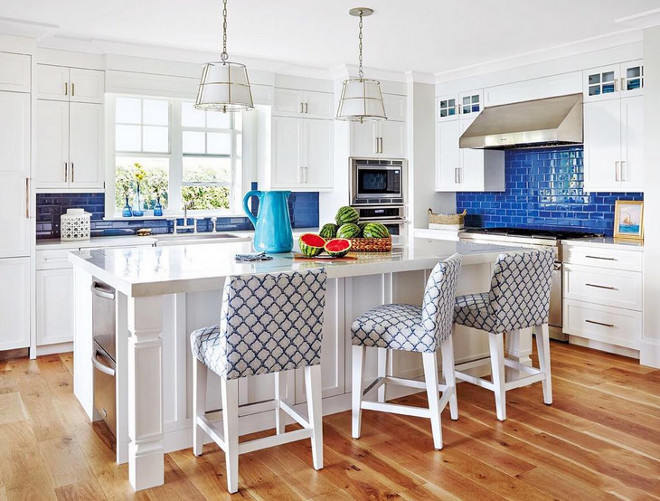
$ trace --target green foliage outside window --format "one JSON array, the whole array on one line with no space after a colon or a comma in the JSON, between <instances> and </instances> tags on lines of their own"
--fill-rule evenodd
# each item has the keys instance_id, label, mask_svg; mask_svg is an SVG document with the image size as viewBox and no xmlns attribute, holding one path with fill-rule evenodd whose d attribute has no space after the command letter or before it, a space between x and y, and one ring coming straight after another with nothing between
<instances>
[{"instance_id":1,"label":"green foliage outside window","mask_svg":"<svg viewBox=\"0 0 660 501\"><path fill-rule=\"evenodd\" d=\"M116 172L115 183L116 189L115 204L118 211L122 209L128 196L128 201L132 206L138 179L140 179L140 193L143 204L143 209L153 209L156 203L157 197L160 197L160 201L163 208L167 208L168 202L168 171L163 167L149 167L145 168L138 163L116 165Z\"/></svg>"}]
</instances>

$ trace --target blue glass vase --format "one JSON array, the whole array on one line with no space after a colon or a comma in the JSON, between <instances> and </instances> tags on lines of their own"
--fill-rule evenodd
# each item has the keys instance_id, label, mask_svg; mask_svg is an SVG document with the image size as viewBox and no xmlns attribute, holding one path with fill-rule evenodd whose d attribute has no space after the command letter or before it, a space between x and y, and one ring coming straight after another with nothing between
<instances>
[{"instance_id":1,"label":"blue glass vase","mask_svg":"<svg viewBox=\"0 0 660 501\"><path fill-rule=\"evenodd\" d=\"M140 192L140 188L139 183L136 187L135 196L133 202L132 216L136 217L140 217L144 215L144 212L142 208L142 202Z\"/></svg>"},{"instance_id":2,"label":"blue glass vase","mask_svg":"<svg viewBox=\"0 0 660 501\"><path fill-rule=\"evenodd\" d=\"M127 195L125 198L125 204L122 211L122 216L125 217L131 217L132 215L132 208L129 202L129 198Z\"/></svg>"},{"instance_id":3,"label":"blue glass vase","mask_svg":"<svg viewBox=\"0 0 660 501\"><path fill-rule=\"evenodd\" d=\"M163 216L163 209L160 201L160 197L158 195L154 209L154 216Z\"/></svg>"}]
</instances>

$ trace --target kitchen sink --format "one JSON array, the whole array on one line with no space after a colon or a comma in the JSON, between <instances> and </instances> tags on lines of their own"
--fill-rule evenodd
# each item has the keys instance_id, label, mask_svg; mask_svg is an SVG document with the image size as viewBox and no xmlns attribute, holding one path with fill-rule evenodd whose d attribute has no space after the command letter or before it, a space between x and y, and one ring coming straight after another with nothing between
<instances>
[{"instance_id":1,"label":"kitchen sink","mask_svg":"<svg viewBox=\"0 0 660 501\"><path fill-rule=\"evenodd\" d=\"M249 241L252 239L248 236L241 236L229 233L190 233L180 234L154 235L154 237L157 241L157 246L170 245L188 245L198 243L203 243L211 241Z\"/></svg>"}]
</instances>

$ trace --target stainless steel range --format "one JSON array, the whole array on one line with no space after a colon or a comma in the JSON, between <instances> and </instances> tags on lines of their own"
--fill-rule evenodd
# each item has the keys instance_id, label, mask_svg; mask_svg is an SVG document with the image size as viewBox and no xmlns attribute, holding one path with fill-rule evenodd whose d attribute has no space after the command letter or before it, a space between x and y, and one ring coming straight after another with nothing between
<instances>
[{"instance_id":1,"label":"stainless steel range","mask_svg":"<svg viewBox=\"0 0 660 501\"><path fill-rule=\"evenodd\" d=\"M557 340L567 341L569 337L562 332L562 260L563 256L562 247L562 240L603 236L594 233L565 231L539 230L521 228L471 228L460 234L462 240L476 241L486 243L496 243L500 245L508 245L516 247L553 248L556 256L552 281L549 322L550 330L550 337Z\"/></svg>"}]
</instances>

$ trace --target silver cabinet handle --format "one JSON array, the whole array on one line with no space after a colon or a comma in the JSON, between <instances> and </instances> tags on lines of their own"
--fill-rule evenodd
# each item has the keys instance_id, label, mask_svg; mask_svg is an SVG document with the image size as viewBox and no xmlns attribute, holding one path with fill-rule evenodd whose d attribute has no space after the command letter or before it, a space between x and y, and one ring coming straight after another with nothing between
<instances>
[{"instance_id":1,"label":"silver cabinet handle","mask_svg":"<svg viewBox=\"0 0 660 501\"><path fill-rule=\"evenodd\" d=\"M455 170L455 184L460 184L460 167L456 167Z\"/></svg>"},{"instance_id":2,"label":"silver cabinet handle","mask_svg":"<svg viewBox=\"0 0 660 501\"><path fill-rule=\"evenodd\" d=\"M374 153L379 153L379 138L377 137L375 137L375 144Z\"/></svg>"},{"instance_id":3,"label":"silver cabinet handle","mask_svg":"<svg viewBox=\"0 0 660 501\"><path fill-rule=\"evenodd\" d=\"M99 359L99 357L106 359L105 355L97 349L92 357L92 362L93 366L101 372L114 377L115 375L115 370L111 367L102 363Z\"/></svg>"},{"instance_id":4,"label":"silver cabinet handle","mask_svg":"<svg viewBox=\"0 0 660 501\"><path fill-rule=\"evenodd\" d=\"M71 181L73 184L74 180L74 164L75 163L71 162Z\"/></svg>"},{"instance_id":5,"label":"silver cabinet handle","mask_svg":"<svg viewBox=\"0 0 660 501\"><path fill-rule=\"evenodd\" d=\"M625 83L626 79L623 77L621 77L620 80L621 86L621 90L624 91L626 90Z\"/></svg>"},{"instance_id":6,"label":"silver cabinet handle","mask_svg":"<svg viewBox=\"0 0 660 501\"><path fill-rule=\"evenodd\" d=\"M71 85L71 96L75 96L75 83L72 82Z\"/></svg>"},{"instance_id":7,"label":"silver cabinet handle","mask_svg":"<svg viewBox=\"0 0 660 501\"><path fill-rule=\"evenodd\" d=\"M308 114L308 103L306 102L304 103L305 107L305 114Z\"/></svg>"},{"instance_id":8,"label":"silver cabinet handle","mask_svg":"<svg viewBox=\"0 0 660 501\"><path fill-rule=\"evenodd\" d=\"M612 261L617 261L617 259L615 258L610 257L594 256L590 255L586 255L585 257L591 259L603 260Z\"/></svg>"},{"instance_id":9,"label":"silver cabinet handle","mask_svg":"<svg viewBox=\"0 0 660 501\"><path fill-rule=\"evenodd\" d=\"M300 102L300 112L301 114L304 113L304 103L302 102Z\"/></svg>"},{"instance_id":10,"label":"silver cabinet handle","mask_svg":"<svg viewBox=\"0 0 660 501\"><path fill-rule=\"evenodd\" d=\"M92 292L99 297L106 299L113 300L115 299L115 295L113 291L108 290L102 287L98 282L94 282L91 287Z\"/></svg>"},{"instance_id":11,"label":"silver cabinet handle","mask_svg":"<svg viewBox=\"0 0 660 501\"><path fill-rule=\"evenodd\" d=\"M26 177L25 186L25 191L26 213L26 218L30 220L30 188L29 181L30 181L28 177Z\"/></svg>"},{"instance_id":12,"label":"silver cabinet handle","mask_svg":"<svg viewBox=\"0 0 660 501\"><path fill-rule=\"evenodd\" d=\"M621 181L627 181L626 168L627 161L621 161L620 164L620 173Z\"/></svg>"},{"instance_id":13,"label":"silver cabinet handle","mask_svg":"<svg viewBox=\"0 0 660 501\"><path fill-rule=\"evenodd\" d=\"M64 84L65 96L69 95L68 94L68 82L65 82Z\"/></svg>"},{"instance_id":14,"label":"silver cabinet handle","mask_svg":"<svg viewBox=\"0 0 660 501\"><path fill-rule=\"evenodd\" d=\"M64 164L64 171L65 177L64 181L67 182L68 182L68 164L66 161Z\"/></svg>"},{"instance_id":15,"label":"silver cabinet handle","mask_svg":"<svg viewBox=\"0 0 660 501\"><path fill-rule=\"evenodd\" d=\"M586 319L585 322L586 323L603 326L606 327L610 328L614 328L616 326L613 324L609 324L591 320Z\"/></svg>"},{"instance_id":16,"label":"silver cabinet handle","mask_svg":"<svg viewBox=\"0 0 660 501\"><path fill-rule=\"evenodd\" d=\"M620 166L621 162L619 161L615 161L615 181L620 181Z\"/></svg>"},{"instance_id":17,"label":"silver cabinet handle","mask_svg":"<svg viewBox=\"0 0 660 501\"><path fill-rule=\"evenodd\" d=\"M306 165L304 168L304 183L307 184L308 182L308 168Z\"/></svg>"},{"instance_id":18,"label":"silver cabinet handle","mask_svg":"<svg viewBox=\"0 0 660 501\"><path fill-rule=\"evenodd\" d=\"M615 77L613 84L614 82L614 88L615 92L618 92L619 90L618 85L618 81Z\"/></svg>"},{"instance_id":19,"label":"silver cabinet handle","mask_svg":"<svg viewBox=\"0 0 660 501\"><path fill-rule=\"evenodd\" d=\"M606 286L595 284L586 283L585 285L588 287L603 289L610 290L618 290L614 287L610 286Z\"/></svg>"}]
</instances>

